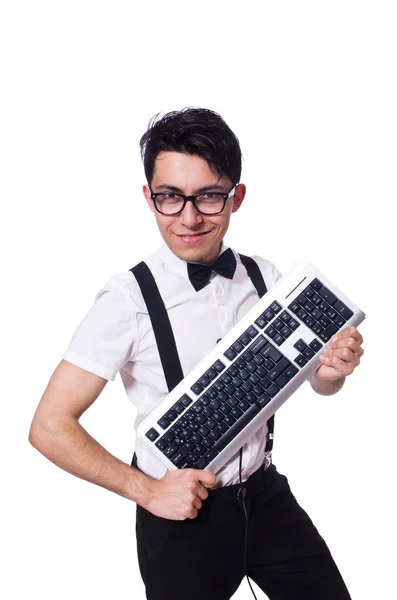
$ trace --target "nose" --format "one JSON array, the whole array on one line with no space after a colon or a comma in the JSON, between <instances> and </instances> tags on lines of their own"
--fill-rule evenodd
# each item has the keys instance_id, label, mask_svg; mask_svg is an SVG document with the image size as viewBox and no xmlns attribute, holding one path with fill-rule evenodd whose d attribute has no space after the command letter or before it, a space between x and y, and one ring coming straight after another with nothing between
<instances>
[{"instance_id":1,"label":"nose","mask_svg":"<svg viewBox=\"0 0 397 600\"><path fill-rule=\"evenodd\" d=\"M192 202L188 202L187 201L183 210L179 215L180 223L186 227L191 229L203 222L203 215L197 211Z\"/></svg>"}]
</instances>

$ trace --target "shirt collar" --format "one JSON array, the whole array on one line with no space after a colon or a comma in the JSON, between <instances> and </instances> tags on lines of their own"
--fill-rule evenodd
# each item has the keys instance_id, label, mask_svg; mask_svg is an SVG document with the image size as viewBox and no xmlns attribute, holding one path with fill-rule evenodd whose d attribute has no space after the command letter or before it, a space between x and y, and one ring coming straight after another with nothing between
<instances>
[{"instance_id":1,"label":"shirt collar","mask_svg":"<svg viewBox=\"0 0 397 600\"><path fill-rule=\"evenodd\" d=\"M158 252L159 257L166 269L178 274L187 278L187 261L181 259L173 253L169 247L164 243ZM214 260L221 254L227 250L228 246L227 247L222 240L219 254L217 256Z\"/></svg>"}]
</instances>

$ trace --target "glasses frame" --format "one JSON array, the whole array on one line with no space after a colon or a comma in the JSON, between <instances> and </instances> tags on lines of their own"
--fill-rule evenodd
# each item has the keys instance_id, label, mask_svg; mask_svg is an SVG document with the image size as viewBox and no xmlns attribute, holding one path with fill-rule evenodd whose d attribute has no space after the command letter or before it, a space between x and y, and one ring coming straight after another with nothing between
<instances>
[{"instance_id":1,"label":"glasses frame","mask_svg":"<svg viewBox=\"0 0 397 600\"><path fill-rule=\"evenodd\" d=\"M202 192L198 194L190 195L185 195L181 193L177 192L161 192L153 193L150 187L150 196L154 204L156 211L165 216L174 216L180 214L184 209L188 201L191 201L195 209L201 214L207 215L207 216L220 214L224 209L227 201L230 197L234 195L236 189L239 184L236 184L229 193L213 192ZM206 193L215 193L220 195L223 199L223 207L219 211L212 213L207 213L203 212L197 207L196 203L196 199ZM156 202L156 198L161 195L168 194L166 193L171 193L176 195L182 197L184 201L181 209L174 213L162 213L157 206Z\"/></svg>"}]
</instances>

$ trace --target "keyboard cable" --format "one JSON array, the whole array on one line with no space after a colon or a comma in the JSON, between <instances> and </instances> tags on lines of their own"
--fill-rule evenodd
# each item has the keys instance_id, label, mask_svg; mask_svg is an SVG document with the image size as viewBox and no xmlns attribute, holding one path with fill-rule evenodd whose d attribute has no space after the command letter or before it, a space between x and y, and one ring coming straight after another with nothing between
<instances>
[{"instance_id":1,"label":"keyboard cable","mask_svg":"<svg viewBox=\"0 0 397 600\"><path fill-rule=\"evenodd\" d=\"M239 479L240 487L237 494L237 499L239 503L241 498L245 519L245 530L244 553L244 558L245 574L247 578L248 583L254 597L257 600L257 598L251 584L248 574L247 546L248 544L248 514L245 502L245 498L247 493L247 490L242 481L242 460L243 448L240 449L239 474Z\"/></svg>"}]
</instances>

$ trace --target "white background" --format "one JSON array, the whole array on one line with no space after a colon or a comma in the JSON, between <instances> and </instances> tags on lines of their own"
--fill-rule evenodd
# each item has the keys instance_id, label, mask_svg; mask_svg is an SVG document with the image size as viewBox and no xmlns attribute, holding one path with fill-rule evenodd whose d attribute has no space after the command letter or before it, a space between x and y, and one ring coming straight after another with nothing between
<instances>
[{"instance_id":1,"label":"white background","mask_svg":"<svg viewBox=\"0 0 397 600\"><path fill-rule=\"evenodd\" d=\"M145 599L135 551L135 504L105 490L70 476L47 461L28 444L28 431L35 408L76 327L110 275L128 269L157 248L161 240L140 189L145 181L137 145L151 115L190 106L209 107L222 115L240 139L244 160L242 179L248 190L244 206L233 218L226 242L242 253L263 255L285 272L297 259L310 260L366 311L367 319L360 328L366 342L362 364L336 397L319 397L305 385L281 408L277 416L274 461L328 543L354 599L395 599L395 407L396 400L394 346L395 327L396 123L396 19L394 2L341 1L261 2L137 2L5 0L0 8L1 104L1 328L2 410L0 435L2 467L1 518L2 571L0 596L6 599ZM134 448L133 413L118 376L81 420L84 426L113 454L129 463ZM252 598L245 580L233 599Z\"/></svg>"}]
</instances>

